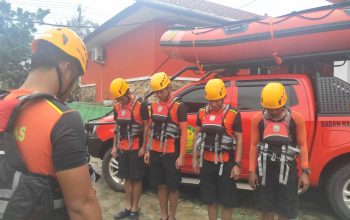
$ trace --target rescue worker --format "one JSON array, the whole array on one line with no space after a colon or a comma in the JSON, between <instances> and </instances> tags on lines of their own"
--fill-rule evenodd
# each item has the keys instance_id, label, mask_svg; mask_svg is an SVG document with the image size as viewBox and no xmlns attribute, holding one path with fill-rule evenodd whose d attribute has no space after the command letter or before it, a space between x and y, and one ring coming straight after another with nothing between
<instances>
[{"instance_id":1,"label":"rescue worker","mask_svg":"<svg viewBox=\"0 0 350 220\"><path fill-rule=\"evenodd\" d=\"M16 172L13 183L18 182L17 188L14 188L8 201L1 201L0 212L6 209L2 217L7 220L26 219L69 219L73 220L84 219L98 220L102 218L101 210L91 182L87 160L86 137L82 120L79 113L69 108L63 103L70 94L75 83L81 75L85 72L88 55L83 42L72 30L65 28L49 29L32 42L32 54L30 71L25 81L19 89L11 91L3 100L5 102L22 98L28 95L42 93L49 94L53 98L41 99L26 103L21 109L15 123L14 135L17 141L11 147L17 147L18 152L26 167L26 172ZM5 166L0 166L2 176ZM1 188L5 185L0 184ZM62 198L63 193L64 203Z\"/></svg>"},{"instance_id":2,"label":"rescue worker","mask_svg":"<svg viewBox=\"0 0 350 220\"><path fill-rule=\"evenodd\" d=\"M161 211L162 219L174 220L179 196L178 190L181 183L180 167L183 165L186 148L187 136L187 110L184 104L175 97L172 97L170 92L171 88L171 83L167 74L163 72L160 72L153 75L150 82L151 88L158 100L151 103L151 126L149 134L148 149L147 153L145 155L145 162L150 165L150 184L158 187L158 198Z\"/></svg>"},{"instance_id":3,"label":"rescue worker","mask_svg":"<svg viewBox=\"0 0 350 220\"><path fill-rule=\"evenodd\" d=\"M221 205L221 220L227 220L232 219L233 208L236 204L237 194L237 189L235 181L239 179L241 172L242 144L242 130L240 113L238 112L228 104L224 104L224 99L226 95L226 89L224 83L221 79L210 79L205 86L205 97L210 104L200 109L197 117L196 128L196 138L193 153L193 167L195 172L200 174L200 187L201 197L204 203L208 205L208 212L209 220L214 220L218 219L218 206Z\"/></svg>"},{"instance_id":4,"label":"rescue worker","mask_svg":"<svg viewBox=\"0 0 350 220\"><path fill-rule=\"evenodd\" d=\"M259 205L263 213L261 219L274 219L275 213L277 213L280 219L297 219L299 204L298 197L298 188L301 192L305 192L309 186L309 178L310 170L308 164L308 153L306 139L305 121L301 114L285 107L288 98L286 92L285 88L281 83L275 82L269 82L263 89L261 93L261 104L264 110L255 114L252 119L251 132L251 142L249 160L249 183L252 188L257 190L259 201ZM302 170L301 175L298 179L298 172L296 162L296 158L300 154L300 163Z\"/></svg>"},{"instance_id":5,"label":"rescue worker","mask_svg":"<svg viewBox=\"0 0 350 220\"><path fill-rule=\"evenodd\" d=\"M110 86L110 92L113 98L117 100L117 102L114 107L115 132L114 141L111 153L114 158L118 157L119 166L118 177L125 179L124 187L126 198L126 208L114 215L114 219L120 219L128 217L128 219L138 219L138 205L142 190L142 179L145 174L145 166L143 157L145 152L149 127L149 114L147 105L142 98L132 95L129 90L129 86L125 80L121 78L114 79Z\"/></svg>"}]
</instances>

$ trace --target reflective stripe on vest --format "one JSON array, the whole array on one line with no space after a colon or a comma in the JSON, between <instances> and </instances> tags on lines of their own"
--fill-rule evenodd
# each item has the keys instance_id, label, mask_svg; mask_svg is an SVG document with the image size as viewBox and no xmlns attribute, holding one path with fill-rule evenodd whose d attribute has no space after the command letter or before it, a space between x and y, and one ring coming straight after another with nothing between
<instances>
[{"instance_id":1,"label":"reflective stripe on vest","mask_svg":"<svg viewBox=\"0 0 350 220\"><path fill-rule=\"evenodd\" d=\"M13 194L17 188L19 181L20 177L22 173L16 170L14 175L11 189L0 189L0 198L5 198L0 200L0 219L2 219L5 212L10 199L11 199Z\"/></svg>"}]
</instances>

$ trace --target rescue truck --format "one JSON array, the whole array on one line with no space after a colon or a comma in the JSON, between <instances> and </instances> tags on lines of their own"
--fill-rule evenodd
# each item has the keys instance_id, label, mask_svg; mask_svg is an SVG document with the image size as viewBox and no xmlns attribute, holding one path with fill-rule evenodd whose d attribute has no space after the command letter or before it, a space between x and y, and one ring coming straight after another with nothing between
<instances>
[{"instance_id":1,"label":"rescue truck","mask_svg":"<svg viewBox=\"0 0 350 220\"><path fill-rule=\"evenodd\" d=\"M180 42L182 38L177 36L188 36L189 32L172 30L164 34L161 40L161 46L165 47L165 52L195 63L198 65L185 67L171 77L173 79L186 72L194 72L202 74L202 78L195 82L190 82L172 94L184 102L188 110L188 139L184 165L181 169L183 176L182 182L189 184L199 184L199 179L192 169L192 149L196 118L199 109L208 103L204 97L204 87L206 82L213 77L219 77L224 81L227 91L225 103L230 104L241 112L243 131L243 153L241 182L237 183L239 188L250 189L247 184L250 141L251 118L257 111L261 111L260 98L261 90L270 81L282 82L286 89L288 97L287 106L293 110L298 111L304 116L307 130L307 144L309 153L310 177L310 183L312 187L317 187L326 197L337 215L343 219L350 219L350 84L334 76L333 72L335 61L347 61L350 57L349 39L350 33L349 25L350 21L348 9L326 7L321 10L326 14L334 10L336 15L341 15L342 21L327 19L325 25L321 22L311 28L309 33L306 26L311 22L298 26L292 26L298 42L289 42L292 31L285 29L280 33L290 33L279 37L277 45L289 43L289 47L281 47L282 51L294 50L290 53L278 53L279 47L270 46L276 42L276 35L270 35L270 42L266 44L266 38L260 39L261 45L256 48L258 57L254 58L254 53L250 51L249 56L245 58L235 54L233 59L228 58L230 51L223 57L207 55L216 48L219 52L223 42L231 42L228 47L232 47L232 43L243 52L245 47L254 50L249 44L251 37L234 36L238 41L225 40L221 35L221 41L216 40L220 45L210 44L210 39L201 38L197 43L193 40ZM117 178L118 168L118 159L112 158L111 154L114 126L113 115L108 115L101 118L89 121L86 125L86 129L89 135L88 146L91 156L102 159L103 176L111 188L118 191L123 190L123 179ZM329 37L337 36L348 43L342 47L337 44L332 48L324 45L323 40L329 41L328 37L324 38L318 33L323 31L326 26L330 28L335 27L335 22L340 26ZM292 48L308 45L298 35L313 34L304 38L307 42L318 41L318 44L310 43L311 50L302 49L302 54ZM305 17L310 17L310 10L304 13L285 16L286 21L302 22L292 16ZM266 55L266 47L271 49L270 57ZM316 12L317 16L322 16L319 8ZM153 94L146 94L145 99L149 98ZM234 27L241 27L243 23L239 23ZM258 52L265 48L263 55ZM317 44L323 49L317 50ZM260 32L256 36L263 36ZM198 49L199 44L204 47ZM241 28L240 30L253 30ZM252 44L256 45L257 39ZM205 60L201 63L201 57ZM219 33L229 33L223 31Z\"/></svg>"}]
</instances>

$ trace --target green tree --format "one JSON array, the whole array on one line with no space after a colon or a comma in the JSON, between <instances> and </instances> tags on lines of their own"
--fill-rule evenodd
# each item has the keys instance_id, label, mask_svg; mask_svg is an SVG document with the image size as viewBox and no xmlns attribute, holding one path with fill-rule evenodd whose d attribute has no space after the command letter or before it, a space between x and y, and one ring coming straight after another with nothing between
<instances>
[{"instance_id":1,"label":"green tree","mask_svg":"<svg viewBox=\"0 0 350 220\"><path fill-rule=\"evenodd\" d=\"M51 12L48 10L43 10L40 8L35 12L24 11L22 8L18 8L12 11L11 4L4 0L0 0L0 5L0 76L0 88L17 88L24 80L28 71L31 53L31 49L30 45L33 39L33 35L36 31L35 24L42 22L45 16Z\"/></svg>"},{"instance_id":2,"label":"green tree","mask_svg":"<svg viewBox=\"0 0 350 220\"><path fill-rule=\"evenodd\" d=\"M85 16L81 6L80 4L73 16L67 21L66 25L69 27L79 35L82 39L84 38L95 30L98 26L98 24L90 20ZM79 101L81 91L80 86L80 82L77 82L74 86L73 90L72 91L72 95L68 98L67 102Z\"/></svg>"}]
</instances>

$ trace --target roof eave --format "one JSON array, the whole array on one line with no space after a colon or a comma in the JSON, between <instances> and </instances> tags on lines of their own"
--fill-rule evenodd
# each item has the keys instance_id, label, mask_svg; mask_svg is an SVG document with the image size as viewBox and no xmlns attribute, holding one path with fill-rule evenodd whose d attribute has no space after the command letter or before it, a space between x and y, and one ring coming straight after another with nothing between
<instances>
[{"instance_id":1,"label":"roof eave","mask_svg":"<svg viewBox=\"0 0 350 220\"><path fill-rule=\"evenodd\" d=\"M208 13L195 10L188 8L182 7L180 6L167 3L154 0L134 0L138 3L142 3L145 5L155 8L162 9L169 12L178 12L186 16L192 16L194 15L199 17L200 18L206 19L216 23L221 24L228 22L236 21L236 19L229 18L215 15Z\"/></svg>"},{"instance_id":2,"label":"roof eave","mask_svg":"<svg viewBox=\"0 0 350 220\"><path fill-rule=\"evenodd\" d=\"M91 33L84 38L84 42L87 43L101 33L108 29L115 24L119 22L141 8L142 6L143 5L139 4L134 3L134 4L126 8L104 23L96 29Z\"/></svg>"},{"instance_id":3,"label":"roof eave","mask_svg":"<svg viewBox=\"0 0 350 220\"><path fill-rule=\"evenodd\" d=\"M182 15L190 17L192 16L196 16L196 18L203 19L209 22L212 22L218 24L224 24L230 22L236 21L235 19L216 16L211 14L190 9L174 5L163 3L157 1L149 0L137 0L134 4L126 8L117 14L99 27L90 34L84 38L84 42L87 43L112 26L134 13L138 10L145 6L150 7L156 9L160 9L172 13L179 13Z\"/></svg>"}]
</instances>

